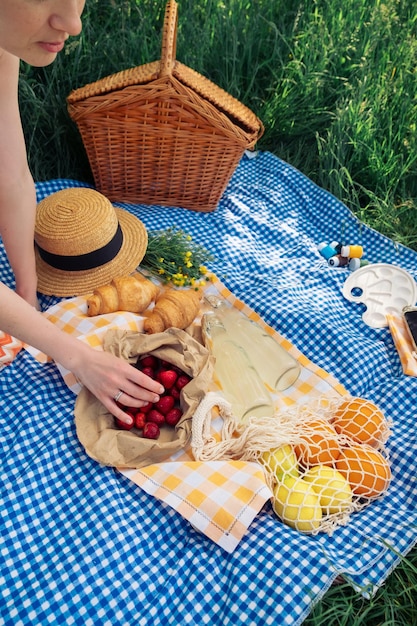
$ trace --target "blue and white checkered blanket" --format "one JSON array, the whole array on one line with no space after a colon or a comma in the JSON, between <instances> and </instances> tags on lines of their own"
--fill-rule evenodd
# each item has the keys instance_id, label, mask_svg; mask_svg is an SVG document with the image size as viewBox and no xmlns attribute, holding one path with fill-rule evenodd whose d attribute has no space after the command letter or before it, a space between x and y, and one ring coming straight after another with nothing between
<instances>
[{"instance_id":1,"label":"blue and white checkered blanket","mask_svg":"<svg viewBox=\"0 0 417 626\"><path fill-rule=\"evenodd\" d=\"M393 242L360 223L342 203L270 153L260 153L254 158L243 157L215 213L200 213L175 208L123 205L153 230L178 225L219 259L211 267L228 288L303 352L311 360L334 375L353 394L371 399L394 424L388 445L394 477L387 496L354 515L348 525L337 529L332 535L305 536L282 524L267 510L262 510L235 551L230 555L194 529L179 514L147 494L121 474L88 458L77 440L73 418L74 396L63 382L54 363L39 364L25 351L0 372L1 418L0 624L11 625L62 623L95 626L181 624L204 625L299 624L340 573L367 597L373 593L416 542L416 514L415 461L417 450L417 427L415 405L417 378L404 376L389 330L368 328L362 319L363 306L345 300L341 290L350 270L330 267L316 249L319 242L336 240L363 245L367 261L398 265L417 278L417 254ZM81 185L75 181L60 180L37 184L38 199L64 187ZM0 279L13 287L12 273L1 247ZM44 309L59 300L43 297Z\"/></svg>"}]
</instances>

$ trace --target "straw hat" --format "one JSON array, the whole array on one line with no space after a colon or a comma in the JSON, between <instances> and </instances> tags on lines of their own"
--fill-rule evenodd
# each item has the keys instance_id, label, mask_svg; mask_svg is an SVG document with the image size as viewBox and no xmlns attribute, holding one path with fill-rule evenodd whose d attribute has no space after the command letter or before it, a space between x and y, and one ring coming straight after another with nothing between
<instances>
[{"instance_id":1,"label":"straw hat","mask_svg":"<svg viewBox=\"0 0 417 626\"><path fill-rule=\"evenodd\" d=\"M127 275L135 270L145 255L148 239L146 228L138 218L123 209L114 207L105 196L90 188L69 188L53 193L38 204L35 227L36 257L38 280L38 291L46 295L65 296L73 296L91 293L97 287L109 283L113 278Z\"/></svg>"}]
</instances>

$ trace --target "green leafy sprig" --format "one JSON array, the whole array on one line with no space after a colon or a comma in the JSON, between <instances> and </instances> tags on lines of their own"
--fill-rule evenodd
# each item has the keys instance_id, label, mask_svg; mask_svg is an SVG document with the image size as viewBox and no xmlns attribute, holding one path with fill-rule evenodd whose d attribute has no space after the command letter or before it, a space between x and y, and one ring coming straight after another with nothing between
<instances>
[{"instance_id":1,"label":"green leafy sprig","mask_svg":"<svg viewBox=\"0 0 417 626\"><path fill-rule=\"evenodd\" d=\"M214 260L212 254L200 245L194 242L191 236L180 229L175 227L170 227L166 229L148 232L148 244L146 253L141 263L140 267L155 275L164 283L170 283L178 287L193 287L198 289L202 283L211 280L206 264Z\"/></svg>"}]
</instances>

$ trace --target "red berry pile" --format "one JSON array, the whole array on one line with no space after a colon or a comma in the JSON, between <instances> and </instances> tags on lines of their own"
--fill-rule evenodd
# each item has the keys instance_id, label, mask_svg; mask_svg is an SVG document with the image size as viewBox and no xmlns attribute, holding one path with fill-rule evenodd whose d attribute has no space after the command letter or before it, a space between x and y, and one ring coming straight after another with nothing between
<instances>
[{"instance_id":1,"label":"red berry pile","mask_svg":"<svg viewBox=\"0 0 417 626\"><path fill-rule=\"evenodd\" d=\"M183 413L179 403L180 393L183 387L190 382L191 378L177 367L153 355L138 356L135 367L151 378L161 383L166 390L157 403L150 403L138 409L121 405L122 409L133 418L133 424L126 424L115 418L116 425L123 430L130 430L134 428L140 430L143 437L150 439L158 439L160 435L160 428L165 425L175 427L178 423Z\"/></svg>"}]
</instances>

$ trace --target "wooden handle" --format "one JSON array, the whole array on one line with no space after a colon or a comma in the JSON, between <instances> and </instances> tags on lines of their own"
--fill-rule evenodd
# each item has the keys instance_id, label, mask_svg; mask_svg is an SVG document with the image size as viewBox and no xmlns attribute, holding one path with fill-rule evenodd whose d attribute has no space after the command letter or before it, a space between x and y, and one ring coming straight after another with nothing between
<instances>
[{"instance_id":1,"label":"wooden handle","mask_svg":"<svg viewBox=\"0 0 417 626\"><path fill-rule=\"evenodd\" d=\"M175 60L176 52L177 29L178 19L177 3L176 0L168 0L165 11L164 20L162 44L160 76L166 76L171 75Z\"/></svg>"}]
</instances>

